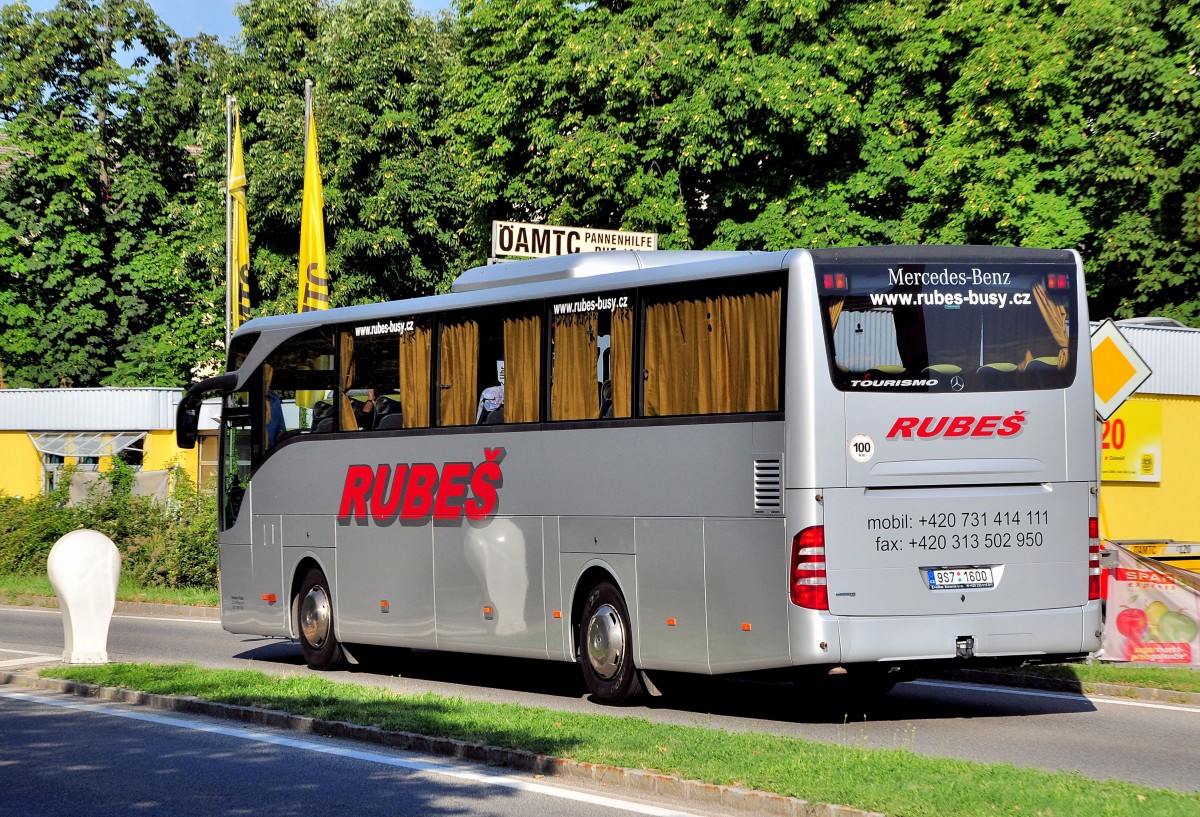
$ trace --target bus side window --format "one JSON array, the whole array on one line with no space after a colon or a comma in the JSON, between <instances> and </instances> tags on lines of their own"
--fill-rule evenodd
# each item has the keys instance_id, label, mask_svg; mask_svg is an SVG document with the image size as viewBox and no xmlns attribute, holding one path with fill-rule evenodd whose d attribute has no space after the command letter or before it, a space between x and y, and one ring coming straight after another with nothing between
<instances>
[{"instance_id":1,"label":"bus side window","mask_svg":"<svg viewBox=\"0 0 1200 817\"><path fill-rule=\"evenodd\" d=\"M500 310L477 311L466 315L445 316L442 321L439 342L438 424L444 426L536 422L540 419L541 337L541 317L530 308L518 305Z\"/></svg>"},{"instance_id":2,"label":"bus side window","mask_svg":"<svg viewBox=\"0 0 1200 817\"><path fill-rule=\"evenodd\" d=\"M556 421L624 418L631 417L633 325L633 310L626 295L603 298L601 307L595 310L552 315L551 332L553 370L551 374L551 419Z\"/></svg>"},{"instance_id":3,"label":"bus side window","mask_svg":"<svg viewBox=\"0 0 1200 817\"><path fill-rule=\"evenodd\" d=\"M356 337L353 331L342 331L339 341L338 405L340 421L338 430L351 432L401 427L402 406L399 394L400 376L400 347L394 335L376 335ZM393 324L404 325L402 320Z\"/></svg>"},{"instance_id":4,"label":"bus side window","mask_svg":"<svg viewBox=\"0 0 1200 817\"><path fill-rule=\"evenodd\" d=\"M321 328L300 335L281 344L262 366L262 390L265 448L270 449L287 439L298 434L312 433L320 420L328 416L335 384L333 332L329 329Z\"/></svg>"},{"instance_id":5,"label":"bus side window","mask_svg":"<svg viewBox=\"0 0 1200 817\"><path fill-rule=\"evenodd\" d=\"M697 295L694 286L666 291L647 299L644 335L643 407L645 416L699 415L780 410L780 372L781 286L730 282L723 289Z\"/></svg>"}]
</instances>

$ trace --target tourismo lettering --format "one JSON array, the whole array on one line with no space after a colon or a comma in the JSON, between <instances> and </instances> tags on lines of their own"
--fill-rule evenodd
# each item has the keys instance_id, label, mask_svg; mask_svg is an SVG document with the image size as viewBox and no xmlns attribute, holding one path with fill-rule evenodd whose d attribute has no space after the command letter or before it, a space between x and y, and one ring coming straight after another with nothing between
<instances>
[{"instance_id":1,"label":"tourismo lettering","mask_svg":"<svg viewBox=\"0 0 1200 817\"><path fill-rule=\"evenodd\" d=\"M351 521L365 523L370 519L381 525L390 524L398 519L407 521L429 519L458 521L465 517L470 520L481 520L495 514L498 504L498 490L502 487L503 477L500 465L506 453L504 448L486 449L484 459L481 463L461 462L445 462L440 469L433 463L354 465L348 467L338 513L338 523L347 524Z\"/></svg>"},{"instance_id":2,"label":"tourismo lettering","mask_svg":"<svg viewBox=\"0 0 1200 817\"><path fill-rule=\"evenodd\" d=\"M978 438L1014 436L1021 431L1026 420L1027 411L1021 410L1007 416L994 415L984 416L901 417L897 419L887 435L887 439L924 439L969 437Z\"/></svg>"}]
</instances>

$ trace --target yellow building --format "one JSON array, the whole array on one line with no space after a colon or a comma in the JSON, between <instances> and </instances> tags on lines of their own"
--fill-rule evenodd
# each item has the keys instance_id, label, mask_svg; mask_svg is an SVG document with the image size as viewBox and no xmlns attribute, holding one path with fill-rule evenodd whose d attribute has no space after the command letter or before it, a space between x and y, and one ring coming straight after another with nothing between
<instances>
[{"instance_id":1,"label":"yellow building","mask_svg":"<svg viewBox=\"0 0 1200 817\"><path fill-rule=\"evenodd\" d=\"M136 492L165 496L173 468L181 467L194 479L214 476L216 463L215 422L210 415L201 426L208 434L194 450L180 450L175 443L175 411L183 390L156 388L88 388L80 389L0 389L0 493L12 496L29 496L54 488L65 465L76 466L80 485L86 485L98 474L111 469L114 456L122 459L137 471Z\"/></svg>"},{"instance_id":2,"label":"yellow building","mask_svg":"<svg viewBox=\"0 0 1200 817\"><path fill-rule=\"evenodd\" d=\"M1200 513L1195 512L1200 498L1200 437L1195 430L1200 427L1200 331L1161 319L1141 319L1117 323L1122 333L1153 372L1133 396L1104 424L1101 442L1101 534L1105 538L1127 544L1147 555L1167 556L1172 553L1200 555Z\"/></svg>"}]
</instances>

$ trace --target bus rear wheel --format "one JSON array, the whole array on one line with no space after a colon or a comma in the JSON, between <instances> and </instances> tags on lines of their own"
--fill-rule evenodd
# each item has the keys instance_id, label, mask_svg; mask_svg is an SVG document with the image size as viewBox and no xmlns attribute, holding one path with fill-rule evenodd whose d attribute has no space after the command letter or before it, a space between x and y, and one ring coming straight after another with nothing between
<instances>
[{"instance_id":1,"label":"bus rear wheel","mask_svg":"<svg viewBox=\"0 0 1200 817\"><path fill-rule=\"evenodd\" d=\"M311 567L301 584L298 599L297 619L300 644L305 661L310 668L316 670L326 670L337 666L343 658L342 650L334 631L334 615L329 585L323 572L319 568Z\"/></svg>"},{"instance_id":2,"label":"bus rear wheel","mask_svg":"<svg viewBox=\"0 0 1200 817\"><path fill-rule=\"evenodd\" d=\"M614 705L624 704L639 695L642 689L636 668L633 663L631 628L627 607L618 589L611 582L601 581L591 588L585 600L580 621L577 659L592 697L599 702Z\"/></svg>"}]
</instances>

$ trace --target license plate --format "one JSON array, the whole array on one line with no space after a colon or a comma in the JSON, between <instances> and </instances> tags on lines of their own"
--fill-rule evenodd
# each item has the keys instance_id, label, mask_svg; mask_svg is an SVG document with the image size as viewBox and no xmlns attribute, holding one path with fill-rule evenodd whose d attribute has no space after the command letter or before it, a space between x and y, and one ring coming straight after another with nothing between
<instances>
[{"instance_id":1,"label":"license plate","mask_svg":"<svg viewBox=\"0 0 1200 817\"><path fill-rule=\"evenodd\" d=\"M962 568L935 568L926 570L929 589L953 589L994 588L993 570L989 567L964 567Z\"/></svg>"}]
</instances>

